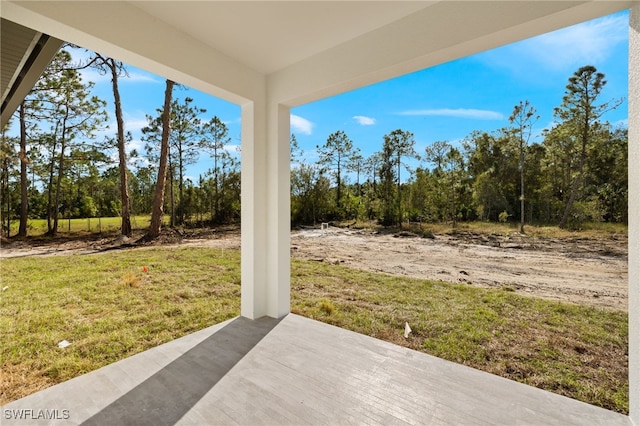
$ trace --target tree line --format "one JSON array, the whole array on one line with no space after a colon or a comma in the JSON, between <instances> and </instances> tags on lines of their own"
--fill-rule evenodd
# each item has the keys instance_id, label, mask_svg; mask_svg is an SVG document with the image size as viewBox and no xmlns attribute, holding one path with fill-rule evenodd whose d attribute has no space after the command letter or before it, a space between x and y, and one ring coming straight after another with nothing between
<instances>
[{"instance_id":1,"label":"tree line","mask_svg":"<svg viewBox=\"0 0 640 426\"><path fill-rule=\"evenodd\" d=\"M423 152L416 152L414 134L399 128L382 137L381 150L365 158L343 129L330 134L324 144L317 146L318 161L306 162L295 135L291 134L291 223L297 225L343 220L370 220L389 226L409 222L456 222L472 220L519 222L523 233L525 223L557 224L563 227L575 227L586 221L627 222L627 130L602 120L603 115L621 104L621 100L600 100L606 77L592 66L583 66L570 77L560 105L554 109L554 125L542 132L540 142L531 142L533 129L538 117L535 107L525 100L514 107L507 127L490 132L474 131L459 144L437 140ZM56 235L60 219L122 216L122 235L131 235L131 214L152 214L151 238L158 235L163 214L170 216L170 226L206 226L240 221L240 183L239 152L233 150L225 123L214 115L207 119L207 111L195 105L192 98L173 99L173 82L167 81L164 105L147 118L147 126L142 129L143 152L125 150L131 134L125 132L118 81L129 76L122 63L95 53L83 63L76 63L64 47L55 57L9 123L18 126L19 137L8 136L8 128L2 129L0 151L0 220L5 235L26 236L28 218L47 219L48 235ZM111 77L116 128L114 136L97 138L108 118L105 101L91 94L93 83L82 82L81 70L90 66ZM212 167L195 181L185 176L186 167L198 161L202 155L208 155ZM11 220L19 220L18 230L11 230ZM410 178L401 179L403 169Z\"/></svg>"},{"instance_id":2,"label":"tree line","mask_svg":"<svg viewBox=\"0 0 640 426\"><path fill-rule=\"evenodd\" d=\"M125 132L118 80L129 76L122 63L95 53L85 62L74 62L69 52L63 48L56 55L1 135L0 154L0 221L5 235L11 235L11 220L19 219L18 229L12 235L27 236L27 219L47 219L47 235L57 235L60 219L122 216L122 235L131 236L131 215L149 215L159 208L160 214L169 213L171 227L195 223L202 225L239 221L240 186L239 153L230 148L231 139L223 121L217 115L205 120L206 110L193 105L193 98L173 99L173 83L168 79L164 106L147 116L147 125L142 130L143 150L126 151L127 142L132 140L131 134ZM90 94L94 84L82 82L81 71L91 67L111 77L116 128L115 135L101 139L97 136L105 128L108 118L105 101ZM184 176L186 167L198 161L200 154L210 156L213 166L194 181ZM17 124L19 128L19 137L8 136L9 126Z\"/></svg>"},{"instance_id":3,"label":"tree line","mask_svg":"<svg viewBox=\"0 0 640 426\"><path fill-rule=\"evenodd\" d=\"M329 136L325 144L317 147L319 161L308 165L301 157L294 134L291 139L293 157L297 164L292 170L292 220L294 224L305 224L334 220L375 220L386 226L407 222L450 222L455 228L457 221L511 221L519 224L522 233L526 223L553 224L563 228L575 228L586 222L627 222L627 128L613 126L601 118L622 103L621 99L601 100L601 94L606 82L605 76L592 66L582 66L570 77L559 106L554 109L554 124L540 134L541 142L532 142L533 128L539 117L535 108L527 101L519 101L509 118L509 126L491 132L474 131L458 145L448 141L436 141L420 153L416 152L414 134L400 128L383 136L381 150L365 158L343 130L337 131ZM411 178L403 181L400 174L405 168ZM420 163L415 169L409 168L411 158Z\"/></svg>"}]
</instances>

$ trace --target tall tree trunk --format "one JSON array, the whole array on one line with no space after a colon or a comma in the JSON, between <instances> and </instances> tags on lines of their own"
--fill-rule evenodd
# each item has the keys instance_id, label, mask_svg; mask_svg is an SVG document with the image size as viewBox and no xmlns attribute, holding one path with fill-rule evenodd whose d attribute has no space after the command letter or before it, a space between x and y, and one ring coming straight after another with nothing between
<instances>
[{"instance_id":1,"label":"tall tree trunk","mask_svg":"<svg viewBox=\"0 0 640 426\"><path fill-rule=\"evenodd\" d=\"M169 184L170 194L170 226L175 228L176 222L175 206L174 189L174 179L175 173L173 164L170 158L168 162L170 185ZM170 157L170 153L167 155Z\"/></svg>"},{"instance_id":2,"label":"tall tree trunk","mask_svg":"<svg viewBox=\"0 0 640 426\"><path fill-rule=\"evenodd\" d=\"M49 170L49 177L47 189L47 235L51 235L53 231L53 226L52 222L53 216L53 187L54 179L55 159L56 158L52 157Z\"/></svg>"},{"instance_id":3,"label":"tall tree trunk","mask_svg":"<svg viewBox=\"0 0 640 426\"><path fill-rule=\"evenodd\" d=\"M64 156L66 145L64 133L65 129L63 124L63 134L61 144L61 150L59 159L58 164L58 174L56 183L55 196L53 210L53 226L50 232L50 236L55 236L57 233L59 218L60 199L61 191L61 186L64 170Z\"/></svg>"},{"instance_id":4,"label":"tall tree trunk","mask_svg":"<svg viewBox=\"0 0 640 426\"><path fill-rule=\"evenodd\" d=\"M18 235L20 237L27 237L28 204L28 185L26 149L26 125L24 107L24 102L22 102L19 109L20 133L20 183L21 197L20 220Z\"/></svg>"},{"instance_id":5,"label":"tall tree trunk","mask_svg":"<svg viewBox=\"0 0 640 426\"><path fill-rule=\"evenodd\" d=\"M172 93L174 82L170 80L166 80L166 86L162 120L163 130L162 128L161 149L154 201L150 226L148 236L150 238L157 238L160 233L162 223L164 199L164 193L166 181L167 169L167 163L169 150L170 116Z\"/></svg>"},{"instance_id":6,"label":"tall tree trunk","mask_svg":"<svg viewBox=\"0 0 640 426\"><path fill-rule=\"evenodd\" d=\"M68 118L69 110L67 105L66 116L62 122L61 137L61 148L58 164L58 173L55 192L55 196L53 210L53 226L50 232L50 236L55 236L57 233L59 218L59 213L61 189L61 185L64 172L64 156L66 147L67 127L66 117Z\"/></svg>"},{"instance_id":7,"label":"tall tree trunk","mask_svg":"<svg viewBox=\"0 0 640 426\"><path fill-rule=\"evenodd\" d=\"M398 221L398 226L402 227L402 218L401 195L401 183L400 179L401 167L401 159L400 155L398 155L397 164L397 170L398 174L397 179L398 179L397 186L397 199Z\"/></svg>"},{"instance_id":8,"label":"tall tree trunk","mask_svg":"<svg viewBox=\"0 0 640 426\"><path fill-rule=\"evenodd\" d=\"M341 179L341 168L340 159L338 156L337 169L337 183L336 202L336 206L339 211L341 207L341 200L342 196L341 191L342 184Z\"/></svg>"},{"instance_id":9,"label":"tall tree trunk","mask_svg":"<svg viewBox=\"0 0 640 426\"><path fill-rule=\"evenodd\" d=\"M524 229L525 219L525 200L524 177L524 150L523 143L521 137L520 144L520 185L521 189L520 200L521 213L520 224L520 231L523 235L525 233Z\"/></svg>"},{"instance_id":10,"label":"tall tree trunk","mask_svg":"<svg viewBox=\"0 0 640 426\"><path fill-rule=\"evenodd\" d=\"M579 169L578 174L575 178L572 185L572 189L559 225L559 228L565 229L567 225L568 219L574 203L577 197L577 193L583 176L584 160L582 157L579 164Z\"/></svg>"},{"instance_id":11,"label":"tall tree trunk","mask_svg":"<svg viewBox=\"0 0 640 426\"><path fill-rule=\"evenodd\" d=\"M219 211L220 207L219 202L219 191L218 182L219 178L218 161L217 145L214 145L214 219L213 223L217 223L219 219Z\"/></svg>"},{"instance_id":12,"label":"tall tree trunk","mask_svg":"<svg viewBox=\"0 0 640 426\"><path fill-rule=\"evenodd\" d=\"M130 217L130 201L128 187L127 164L125 145L124 128L121 105L120 95L118 85L118 72L117 65L114 59L110 58L107 63L112 75L112 84L114 99L115 111L117 126L117 138L119 159L120 188L122 208L122 214L121 235L130 237L132 232Z\"/></svg>"},{"instance_id":13,"label":"tall tree trunk","mask_svg":"<svg viewBox=\"0 0 640 426\"><path fill-rule=\"evenodd\" d=\"M183 184L183 159L182 146L182 142L179 142L179 176L178 189L179 194L178 215L178 225L184 225L184 207Z\"/></svg>"},{"instance_id":14,"label":"tall tree trunk","mask_svg":"<svg viewBox=\"0 0 640 426\"><path fill-rule=\"evenodd\" d=\"M51 152L51 160L49 166L49 176L47 188L47 231L46 235L51 235L53 232L53 226L52 222L53 216L53 196L54 184L55 158L55 154L57 146L57 136L58 124L56 124L55 131L53 135L53 142Z\"/></svg>"},{"instance_id":15,"label":"tall tree trunk","mask_svg":"<svg viewBox=\"0 0 640 426\"><path fill-rule=\"evenodd\" d=\"M589 114L585 114L582 133L581 137L582 141L581 152L579 163L578 173L573 182L571 193L563 214L559 227L563 229L566 228L570 212L577 197L577 193L583 178L584 168L586 160L590 126L589 123Z\"/></svg>"},{"instance_id":16,"label":"tall tree trunk","mask_svg":"<svg viewBox=\"0 0 640 426\"><path fill-rule=\"evenodd\" d=\"M6 235L8 239L10 236L10 217L11 193L9 189L9 155L3 156L0 178L0 195L1 193L0 202L0 224L5 227L4 220L6 219ZM6 218L3 216L5 207L4 203L6 200ZM5 135L2 131L3 144L5 144Z\"/></svg>"}]
</instances>

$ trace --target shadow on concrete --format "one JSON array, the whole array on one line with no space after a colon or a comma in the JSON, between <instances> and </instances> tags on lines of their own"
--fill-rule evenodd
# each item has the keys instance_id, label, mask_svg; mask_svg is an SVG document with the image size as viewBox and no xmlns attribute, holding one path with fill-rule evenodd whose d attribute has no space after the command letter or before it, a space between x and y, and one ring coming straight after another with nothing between
<instances>
[{"instance_id":1,"label":"shadow on concrete","mask_svg":"<svg viewBox=\"0 0 640 426\"><path fill-rule=\"evenodd\" d=\"M242 317L238 317L222 328L115 401L87 420L83 425L173 425L186 413L211 389L278 324L281 320L266 317L256 320L250 320Z\"/></svg>"}]
</instances>

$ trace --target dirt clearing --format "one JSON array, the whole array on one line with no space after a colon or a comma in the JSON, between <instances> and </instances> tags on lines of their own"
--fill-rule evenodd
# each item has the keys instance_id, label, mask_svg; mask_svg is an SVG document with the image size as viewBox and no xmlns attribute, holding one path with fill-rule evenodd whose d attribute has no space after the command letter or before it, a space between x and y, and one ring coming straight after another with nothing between
<instances>
[{"instance_id":1,"label":"dirt clearing","mask_svg":"<svg viewBox=\"0 0 640 426\"><path fill-rule=\"evenodd\" d=\"M291 232L291 252L293 258L332 263L370 271L484 287L503 288L523 294L580 304L627 310L627 236L621 234L593 237L550 238L525 236L517 233L508 236L467 232L460 232L454 235L437 235L433 238L422 238L409 233L389 234L368 231L331 228L327 230L312 229ZM54 245L19 241L1 244L0 258L23 256L83 254L94 253L129 245L129 241L102 239L62 241ZM239 232L210 232L197 238L187 235L178 238L180 245L219 247L223 249L238 249L240 245ZM170 238L165 244L177 244Z\"/></svg>"},{"instance_id":2,"label":"dirt clearing","mask_svg":"<svg viewBox=\"0 0 640 426\"><path fill-rule=\"evenodd\" d=\"M292 233L292 257L340 264L361 269L397 275L437 280L483 287L505 288L524 294L581 304L627 310L627 236L613 235L607 238L536 238L519 235L501 236L460 232L456 236L438 235L431 239L403 234L407 236L377 234L364 231L348 231L332 228L324 231L312 230Z\"/></svg>"}]
</instances>

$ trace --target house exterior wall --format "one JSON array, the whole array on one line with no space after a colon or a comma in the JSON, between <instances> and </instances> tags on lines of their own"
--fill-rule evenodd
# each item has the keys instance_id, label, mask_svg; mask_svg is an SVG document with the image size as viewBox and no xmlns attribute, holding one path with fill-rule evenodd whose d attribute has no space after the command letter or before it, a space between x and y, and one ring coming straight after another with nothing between
<instances>
[{"instance_id":1,"label":"house exterior wall","mask_svg":"<svg viewBox=\"0 0 640 426\"><path fill-rule=\"evenodd\" d=\"M628 98L629 160L628 164L629 182L629 226L628 230L629 238L629 305L629 378L630 418L635 425L640 426L640 3L636 3L631 9L629 28L629 89Z\"/></svg>"}]
</instances>

